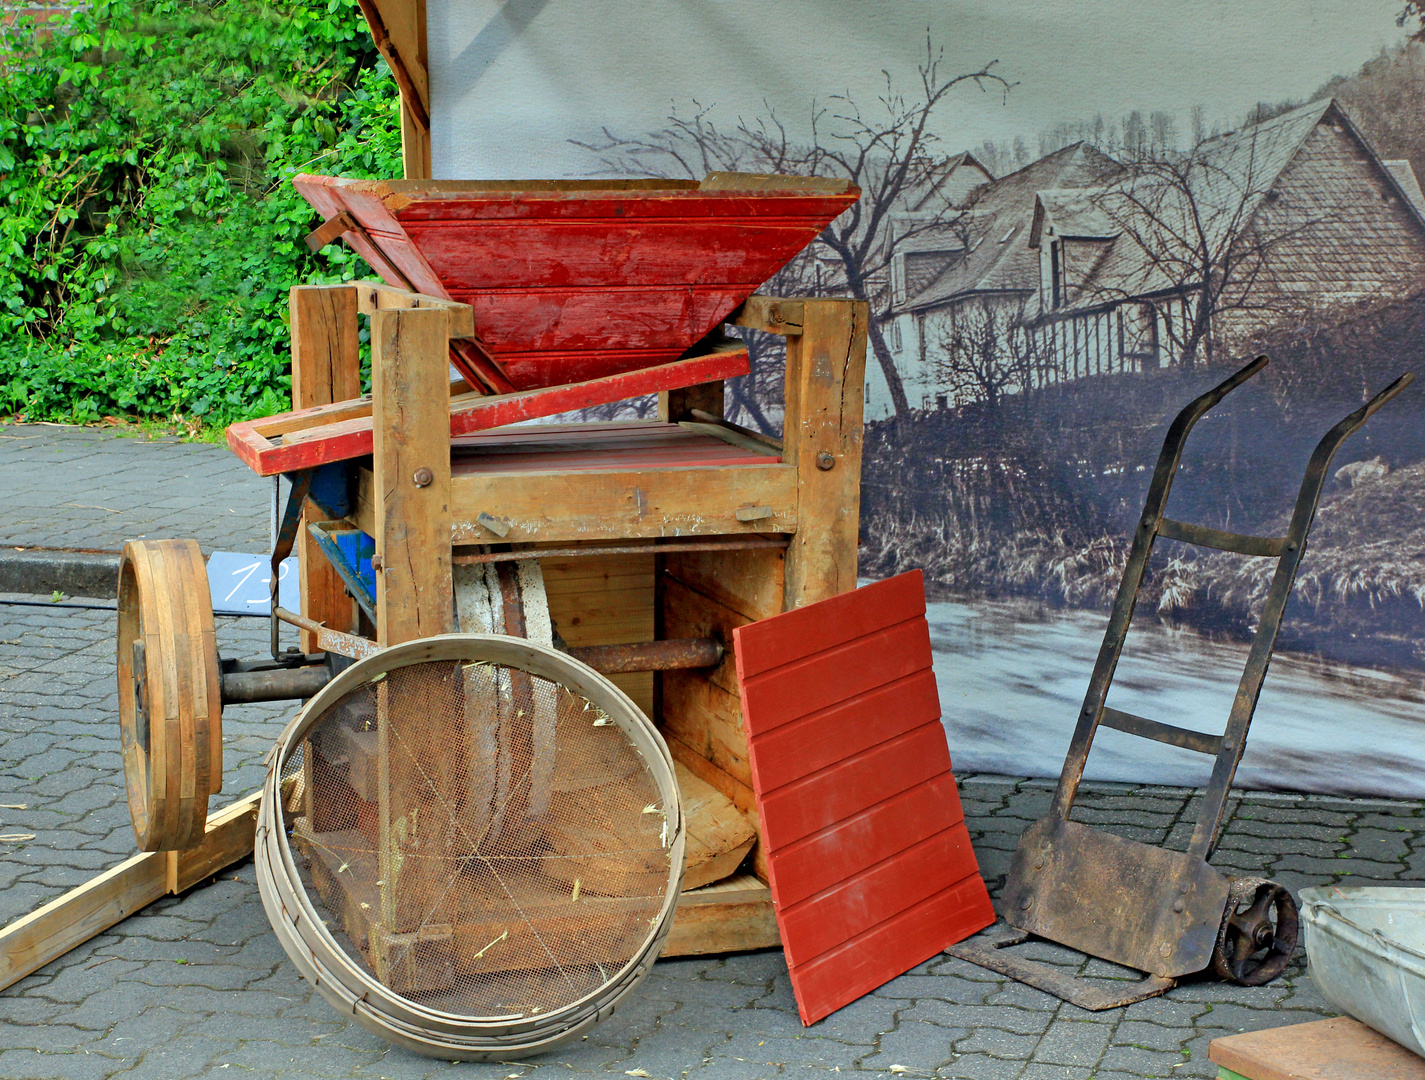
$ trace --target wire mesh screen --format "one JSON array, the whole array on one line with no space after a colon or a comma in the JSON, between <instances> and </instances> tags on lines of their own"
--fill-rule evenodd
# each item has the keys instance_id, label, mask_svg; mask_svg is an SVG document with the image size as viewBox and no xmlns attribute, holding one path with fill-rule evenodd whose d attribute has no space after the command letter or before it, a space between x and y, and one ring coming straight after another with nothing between
<instances>
[{"instance_id":1,"label":"wire mesh screen","mask_svg":"<svg viewBox=\"0 0 1425 1080\"><path fill-rule=\"evenodd\" d=\"M283 768L284 821L303 886L326 928L347 955L391 991L431 1009L468 1017L536 1016L566 1007L606 986L641 951L656 928L670 882L671 839L668 813L650 766L628 735L593 702L555 681L497 663L439 659L390 670L340 697L317 718Z\"/></svg>"}]
</instances>

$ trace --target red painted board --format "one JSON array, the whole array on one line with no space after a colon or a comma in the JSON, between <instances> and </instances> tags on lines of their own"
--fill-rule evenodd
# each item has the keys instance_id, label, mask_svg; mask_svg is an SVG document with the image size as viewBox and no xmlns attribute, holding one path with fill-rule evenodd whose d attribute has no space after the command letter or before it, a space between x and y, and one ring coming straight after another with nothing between
<instances>
[{"instance_id":1,"label":"red painted board","mask_svg":"<svg viewBox=\"0 0 1425 1080\"><path fill-rule=\"evenodd\" d=\"M791 979L803 1023L808 1026L993 922L995 916L974 855L954 782L931 663L922 576L915 571L734 630L733 637L752 777L771 888Z\"/></svg>"},{"instance_id":2,"label":"red painted board","mask_svg":"<svg viewBox=\"0 0 1425 1080\"><path fill-rule=\"evenodd\" d=\"M715 352L625 374L561 386L484 397L465 395L451 401L450 432L455 436L670 389L747 374L750 360L745 348ZM366 415L303 427L324 414L350 411L352 402L342 402L231 425L225 433L229 448L259 475L270 476L371 454L374 446L373 421L368 409ZM285 430L280 443L272 440Z\"/></svg>"}]
</instances>

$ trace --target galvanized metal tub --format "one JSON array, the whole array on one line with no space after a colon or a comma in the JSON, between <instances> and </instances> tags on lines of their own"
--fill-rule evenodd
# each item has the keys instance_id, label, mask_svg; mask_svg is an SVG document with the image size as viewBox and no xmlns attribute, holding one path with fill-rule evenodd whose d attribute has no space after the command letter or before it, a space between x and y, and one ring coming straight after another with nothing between
<instances>
[{"instance_id":1,"label":"galvanized metal tub","mask_svg":"<svg viewBox=\"0 0 1425 1080\"><path fill-rule=\"evenodd\" d=\"M1366 1024L1416 1053L1425 1056L1425 888L1325 886L1305 889L1299 894L1305 930L1305 944L1311 978L1325 999L1336 1008Z\"/></svg>"}]
</instances>

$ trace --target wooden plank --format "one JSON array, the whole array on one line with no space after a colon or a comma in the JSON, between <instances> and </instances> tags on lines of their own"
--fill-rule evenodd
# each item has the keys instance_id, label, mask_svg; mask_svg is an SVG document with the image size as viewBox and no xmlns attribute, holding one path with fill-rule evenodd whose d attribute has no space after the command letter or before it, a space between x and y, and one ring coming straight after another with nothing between
<instances>
[{"instance_id":1,"label":"wooden plank","mask_svg":"<svg viewBox=\"0 0 1425 1080\"><path fill-rule=\"evenodd\" d=\"M469 394L449 399L449 435L458 435L627 399L693 381L746 375L749 360L745 349L731 349L596 378L504 394L485 395ZM230 449L260 475L267 476L372 454L374 438L370 411L359 403L346 403L322 413L303 411L230 425L225 434ZM280 445L271 439L282 436Z\"/></svg>"},{"instance_id":2,"label":"wooden plank","mask_svg":"<svg viewBox=\"0 0 1425 1080\"><path fill-rule=\"evenodd\" d=\"M361 394L357 298L352 286L296 286L289 293L291 340L292 403L294 410L357 398ZM306 529L307 522L324 520L329 516L308 501L297 536L301 606L301 614L336 630L349 633L355 629L355 603L346 593L345 585ZM319 651L315 632L301 631L303 652Z\"/></svg>"},{"instance_id":3,"label":"wooden plank","mask_svg":"<svg viewBox=\"0 0 1425 1080\"><path fill-rule=\"evenodd\" d=\"M552 619L563 640L570 646L603 645L652 640L655 636L653 601L654 587L654 554L601 555L581 558L540 560ZM652 672L635 672L609 676L617 686L630 696L646 715L653 715L654 679Z\"/></svg>"},{"instance_id":4,"label":"wooden plank","mask_svg":"<svg viewBox=\"0 0 1425 1080\"><path fill-rule=\"evenodd\" d=\"M1425 1080L1425 1060L1353 1018L1344 1016L1250 1032L1213 1039L1209 1045L1209 1058L1223 1069L1249 1080Z\"/></svg>"},{"instance_id":5,"label":"wooden plank","mask_svg":"<svg viewBox=\"0 0 1425 1080\"><path fill-rule=\"evenodd\" d=\"M373 395L375 415L380 418L375 437L374 485L378 512L372 531L381 565L377 570L378 640L382 646L455 631L451 573L450 476L449 445L445 429L447 315L442 311L427 309L378 311L372 315Z\"/></svg>"},{"instance_id":6,"label":"wooden plank","mask_svg":"<svg viewBox=\"0 0 1425 1080\"><path fill-rule=\"evenodd\" d=\"M770 890L753 876L743 875L693 891L685 891L680 897L672 928L660 955L661 959L779 947L780 941Z\"/></svg>"},{"instance_id":7,"label":"wooden plank","mask_svg":"<svg viewBox=\"0 0 1425 1080\"><path fill-rule=\"evenodd\" d=\"M751 622L748 618L672 578L668 578L664 583L662 599L662 621L661 636L669 639L692 638L711 638L730 643L735 629ZM729 650L719 666L686 673L711 683L736 698L740 692L734 658Z\"/></svg>"},{"instance_id":8,"label":"wooden plank","mask_svg":"<svg viewBox=\"0 0 1425 1080\"><path fill-rule=\"evenodd\" d=\"M751 787L752 774L738 698L705 679L697 672L680 671L662 673L662 727L666 734L675 737L743 785Z\"/></svg>"},{"instance_id":9,"label":"wooden plank","mask_svg":"<svg viewBox=\"0 0 1425 1080\"><path fill-rule=\"evenodd\" d=\"M736 870L757 839L756 830L727 797L693 773L684 765L675 761L675 772L685 816L685 845L684 890L690 890L724 879Z\"/></svg>"},{"instance_id":10,"label":"wooden plank","mask_svg":"<svg viewBox=\"0 0 1425 1080\"><path fill-rule=\"evenodd\" d=\"M804 658L775 670L775 677L752 676L743 682L744 709L757 711L763 732L868 692L892 681L930 668L931 654L923 615L873 632L823 653ZM856 657L866 655L868 651L884 659L875 671L855 662Z\"/></svg>"},{"instance_id":11,"label":"wooden plank","mask_svg":"<svg viewBox=\"0 0 1425 1080\"><path fill-rule=\"evenodd\" d=\"M255 818L260 795L259 791L211 815L202 844L186 852L147 852L138 854L0 929L0 989L6 988L172 890L170 886L176 883L179 892L251 853ZM170 863L176 862L177 870L170 872Z\"/></svg>"},{"instance_id":12,"label":"wooden plank","mask_svg":"<svg viewBox=\"0 0 1425 1080\"><path fill-rule=\"evenodd\" d=\"M770 617L782 611L784 552L779 550L725 551L673 553L663 555L663 568L666 575L752 621Z\"/></svg>"},{"instance_id":13,"label":"wooden plank","mask_svg":"<svg viewBox=\"0 0 1425 1080\"><path fill-rule=\"evenodd\" d=\"M803 334L788 338L783 460L798 469L799 528L787 552L784 604L788 610L822 600L856 587L867 311L865 303L840 300L805 300Z\"/></svg>"},{"instance_id":14,"label":"wooden plank","mask_svg":"<svg viewBox=\"0 0 1425 1080\"><path fill-rule=\"evenodd\" d=\"M683 468L625 471L524 473L455 476L452 483L453 542L461 544L560 542L790 532L796 530L796 470L781 464L732 466L713 469ZM359 474L355 523L366 532L374 522L372 477L363 469ZM736 519L735 509L742 504L773 506L774 517L747 524ZM477 521L482 512L509 523L508 531L502 538Z\"/></svg>"},{"instance_id":15,"label":"wooden plank","mask_svg":"<svg viewBox=\"0 0 1425 1080\"><path fill-rule=\"evenodd\" d=\"M801 1018L808 1025L992 922L995 916L975 860L956 793L932 672L923 594L895 580L733 630L762 846ZM814 625L810 640L788 648L784 639ZM823 622L845 622L851 629L825 629Z\"/></svg>"}]
</instances>

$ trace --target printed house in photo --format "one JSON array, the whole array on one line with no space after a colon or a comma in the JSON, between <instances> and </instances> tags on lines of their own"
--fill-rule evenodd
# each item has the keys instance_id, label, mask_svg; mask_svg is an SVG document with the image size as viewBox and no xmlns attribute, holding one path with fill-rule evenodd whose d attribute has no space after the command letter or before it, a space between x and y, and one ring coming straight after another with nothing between
<instances>
[{"instance_id":1,"label":"printed house in photo","mask_svg":"<svg viewBox=\"0 0 1425 1080\"><path fill-rule=\"evenodd\" d=\"M977 190L956 226L968 240L962 249L947 252L932 280L917 290L910 276L899 294L893 284L889 339L924 408L998 399L1003 394L1091 375L1142 371L1230 356L1260 334L1287 324L1328 325L1358 305L1402 299L1425 288L1425 200L1408 161L1382 161L1342 108L1326 99L1205 142L1192 153L1120 164L1086 144L1073 145Z\"/></svg>"}]
</instances>

